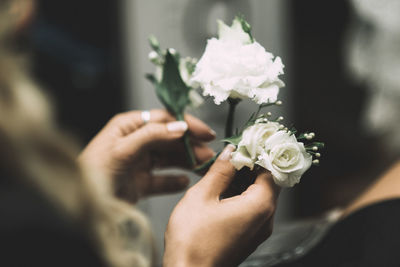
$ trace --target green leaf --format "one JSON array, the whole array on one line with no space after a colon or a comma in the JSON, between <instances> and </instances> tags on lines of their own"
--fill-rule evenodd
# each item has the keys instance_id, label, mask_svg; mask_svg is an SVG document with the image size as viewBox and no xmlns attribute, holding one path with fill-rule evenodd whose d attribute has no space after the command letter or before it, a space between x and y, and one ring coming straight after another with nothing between
<instances>
[{"instance_id":1,"label":"green leaf","mask_svg":"<svg viewBox=\"0 0 400 267\"><path fill-rule=\"evenodd\" d=\"M146 74L145 78L146 76L146 80L147 78L152 84L156 84L157 82L157 81L156 77L152 74Z\"/></svg>"},{"instance_id":2,"label":"green leaf","mask_svg":"<svg viewBox=\"0 0 400 267\"><path fill-rule=\"evenodd\" d=\"M223 139L222 141L228 143L232 144L236 146L238 146L238 145L242 138L242 134L238 135L237 135Z\"/></svg>"},{"instance_id":3,"label":"green leaf","mask_svg":"<svg viewBox=\"0 0 400 267\"><path fill-rule=\"evenodd\" d=\"M251 25L246 21L244 16L243 14L240 14L236 15L235 19L239 21L241 24L243 31L247 33L249 36L252 43L254 42L254 39L251 33L251 29L252 29Z\"/></svg>"},{"instance_id":4,"label":"green leaf","mask_svg":"<svg viewBox=\"0 0 400 267\"><path fill-rule=\"evenodd\" d=\"M160 49L160 45L157 39L154 35L150 35L148 38L149 43L153 50L160 54L161 50Z\"/></svg>"},{"instance_id":5,"label":"green leaf","mask_svg":"<svg viewBox=\"0 0 400 267\"><path fill-rule=\"evenodd\" d=\"M170 54L168 50L167 51L163 68L163 74L161 82L154 82L154 77L147 77L155 84L157 96L163 104L170 112L176 116L182 115L187 105L190 104L189 95L189 89L183 81L180 75L179 68L179 64L173 55Z\"/></svg>"},{"instance_id":6,"label":"green leaf","mask_svg":"<svg viewBox=\"0 0 400 267\"><path fill-rule=\"evenodd\" d=\"M196 63L192 61L187 61L186 63L186 67L189 74L192 75L195 70L196 66Z\"/></svg>"}]
</instances>

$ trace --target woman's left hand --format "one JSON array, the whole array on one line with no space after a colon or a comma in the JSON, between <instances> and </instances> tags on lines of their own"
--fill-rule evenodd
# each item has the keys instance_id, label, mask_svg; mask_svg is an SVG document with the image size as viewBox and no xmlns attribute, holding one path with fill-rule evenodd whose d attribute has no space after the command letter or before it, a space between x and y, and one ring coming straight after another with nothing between
<instances>
[{"instance_id":1,"label":"woman's left hand","mask_svg":"<svg viewBox=\"0 0 400 267\"><path fill-rule=\"evenodd\" d=\"M113 180L117 195L129 201L134 202L140 197L152 194L175 192L183 189L189 184L187 176L165 175L154 175L153 170L158 168L175 167L189 168L188 160L181 137L188 131L196 158L199 163L205 162L215 154L205 143L215 139L215 132L200 120L190 115L185 115L185 122L177 122L171 114L164 110L151 110L150 119L147 123L142 120L142 111L132 111L116 115L107 124L93 139L83 151L79 157L80 162L90 167L95 168L109 176Z\"/></svg>"}]
</instances>

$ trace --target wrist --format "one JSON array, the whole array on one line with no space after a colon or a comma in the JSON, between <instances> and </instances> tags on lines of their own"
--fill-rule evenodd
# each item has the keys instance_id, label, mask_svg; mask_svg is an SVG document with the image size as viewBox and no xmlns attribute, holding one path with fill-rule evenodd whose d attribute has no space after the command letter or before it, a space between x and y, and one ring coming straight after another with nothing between
<instances>
[{"instance_id":1,"label":"wrist","mask_svg":"<svg viewBox=\"0 0 400 267\"><path fill-rule=\"evenodd\" d=\"M179 254L177 255L170 255L167 251L164 255L163 260L163 267L214 267L213 263L208 262L210 258L205 257L197 260L192 257L189 257L188 254L175 252L175 254Z\"/></svg>"}]
</instances>

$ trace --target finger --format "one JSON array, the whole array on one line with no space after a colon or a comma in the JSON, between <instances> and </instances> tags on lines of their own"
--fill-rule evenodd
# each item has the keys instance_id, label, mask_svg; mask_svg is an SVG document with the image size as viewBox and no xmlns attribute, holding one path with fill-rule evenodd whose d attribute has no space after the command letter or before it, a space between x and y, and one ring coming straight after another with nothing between
<instances>
[{"instance_id":1,"label":"finger","mask_svg":"<svg viewBox=\"0 0 400 267\"><path fill-rule=\"evenodd\" d=\"M138 110L130 111L121 113L114 116L109 122L108 126L112 127L116 127L121 130L123 136L127 135L133 132L146 124L142 118L142 111ZM167 111L160 109L155 109L150 111L150 119L148 123L155 122L169 122L177 120Z\"/></svg>"},{"instance_id":2,"label":"finger","mask_svg":"<svg viewBox=\"0 0 400 267\"><path fill-rule=\"evenodd\" d=\"M207 142L211 141L215 139L216 135L215 131L213 130L207 125L199 119L191 115L187 114L185 116L185 121L188 123L189 127L189 134L195 139L202 141Z\"/></svg>"},{"instance_id":3,"label":"finger","mask_svg":"<svg viewBox=\"0 0 400 267\"><path fill-rule=\"evenodd\" d=\"M123 138L123 140L119 143L117 148L116 148L121 156L129 157L137 155L137 153L153 145L154 146L161 142L166 142L176 140L182 137L188 128L187 123L182 121L173 121L175 122L163 123L149 123Z\"/></svg>"},{"instance_id":4,"label":"finger","mask_svg":"<svg viewBox=\"0 0 400 267\"><path fill-rule=\"evenodd\" d=\"M121 131L123 137L146 125L142 118L142 111L134 110L136 111L130 111L118 114L112 118L107 126L116 127ZM196 139L203 141L210 141L215 139L216 135L214 131L202 121L198 119L193 116L187 114L185 116L185 120L188 124L189 132L191 136ZM164 123L176 121L176 118L170 113L166 110L160 109L154 109L150 111L150 118L148 123Z\"/></svg>"},{"instance_id":5,"label":"finger","mask_svg":"<svg viewBox=\"0 0 400 267\"><path fill-rule=\"evenodd\" d=\"M148 195L157 194L173 193L181 191L185 189L189 184L189 178L185 176L167 175L156 175L152 177L152 181L148 188L147 193Z\"/></svg>"},{"instance_id":6,"label":"finger","mask_svg":"<svg viewBox=\"0 0 400 267\"><path fill-rule=\"evenodd\" d=\"M281 189L282 188L277 185L274 183L272 175L269 171L262 169L257 176L255 181L254 184L258 186L260 191L268 192L274 197L275 201L279 195Z\"/></svg>"},{"instance_id":7,"label":"finger","mask_svg":"<svg viewBox=\"0 0 400 267\"><path fill-rule=\"evenodd\" d=\"M272 215L275 210L276 203L280 192L280 187L275 184L272 177L271 172L263 170L258 174L254 184L248 187L248 189L242 193L240 197L246 201L243 202L248 202L244 205L248 205L249 202L253 206L253 210L262 214L270 213Z\"/></svg>"},{"instance_id":8,"label":"finger","mask_svg":"<svg viewBox=\"0 0 400 267\"><path fill-rule=\"evenodd\" d=\"M155 156L154 161L154 167L158 168L173 167L178 167L191 169L192 167L187 161L188 156L182 141L178 140L176 141L168 142L164 144L160 144L151 154ZM197 163L201 164L205 162L214 157L215 153L210 147L203 143L194 141L192 143L192 147Z\"/></svg>"},{"instance_id":9,"label":"finger","mask_svg":"<svg viewBox=\"0 0 400 267\"><path fill-rule=\"evenodd\" d=\"M207 173L204 177L199 183L200 185L205 186L207 191L214 197L219 197L229 186L232 181L236 171L233 165L230 163L231 155L235 148L232 144L225 147L225 148Z\"/></svg>"},{"instance_id":10,"label":"finger","mask_svg":"<svg viewBox=\"0 0 400 267\"><path fill-rule=\"evenodd\" d=\"M204 163L211 159L211 158L215 156L216 152L207 145L203 143L199 144L197 144L193 146L193 149L197 162L199 165ZM188 166L191 168L192 168L192 166Z\"/></svg>"}]
</instances>

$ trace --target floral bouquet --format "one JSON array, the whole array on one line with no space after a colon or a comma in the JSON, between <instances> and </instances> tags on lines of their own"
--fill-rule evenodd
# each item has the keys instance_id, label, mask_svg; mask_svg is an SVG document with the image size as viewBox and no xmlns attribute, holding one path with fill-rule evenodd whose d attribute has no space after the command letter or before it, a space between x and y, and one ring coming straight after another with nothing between
<instances>
[{"instance_id":1,"label":"floral bouquet","mask_svg":"<svg viewBox=\"0 0 400 267\"><path fill-rule=\"evenodd\" d=\"M288 128L282 124L283 117L272 118L271 112L261 114L261 110L273 105L282 105L282 101L278 100L279 91L285 84L279 77L283 72L284 66L280 57L275 57L264 49L254 38L251 33L251 25L241 16L237 16L230 27L223 22L218 20L218 38L209 39L204 53L199 61L188 57L183 58L175 49L162 50L156 38L152 36L148 39L153 50L149 55L149 59L156 65L156 74L150 74L146 76L155 86L157 95L166 108L179 120L183 120L183 115L186 107L190 105L196 107L202 103L203 99L196 91L200 89L203 95L212 97L216 106L227 100L229 104L229 113L226 121L224 142L236 145L236 151L232 153L231 162L237 170L263 168L270 171L276 184L283 187L291 187L300 182L301 177L313 164L318 166L320 155L319 150L325 146L320 142L311 142L316 135L312 133L298 134L294 128ZM244 99L252 99L258 106L256 112L251 115L245 126L233 133L233 126L235 107ZM190 164L197 170L206 169L215 159L198 167L191 149L188 136L184 136L184 141Z\"/></svg>"}]
</instances>

